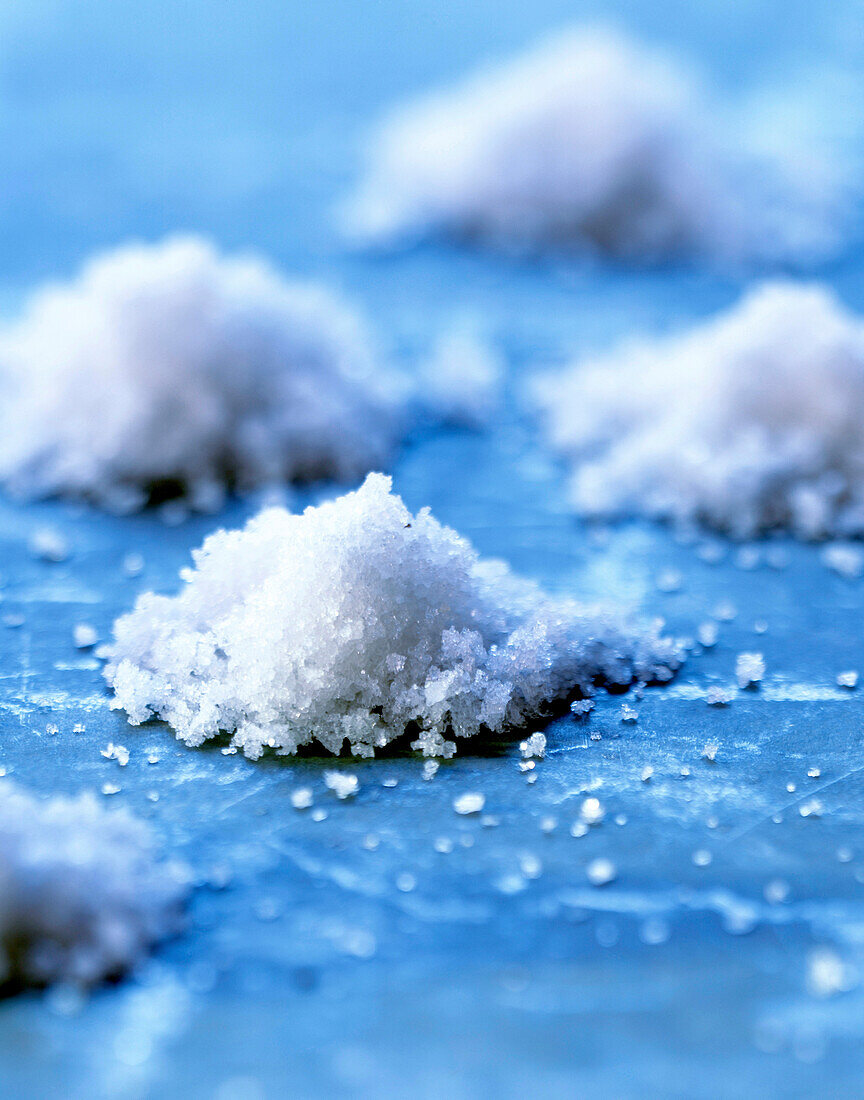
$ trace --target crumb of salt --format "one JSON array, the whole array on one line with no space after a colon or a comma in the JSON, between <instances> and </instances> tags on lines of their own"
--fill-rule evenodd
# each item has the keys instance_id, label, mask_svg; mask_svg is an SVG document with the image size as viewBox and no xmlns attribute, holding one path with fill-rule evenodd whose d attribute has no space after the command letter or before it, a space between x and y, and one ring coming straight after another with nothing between
<instances>
[{"instance_id":1,"label":"crumb of salt","mask_svg":"<svg viewBox=\"0 0 864 1100\"><path fill-rule=\"evenodd\" d=\"M716 645L718 638L718 628L715 622L707 621L699 625L697 629L697 641L705 648L711 648Z\"/></svg>"},{"instance_id":2,"label":"crumb of salt","mask_svg":"<svg viewBox=\"0 0 864 1100\"><path fill-rule=\"evenodd\" d=\"M823 549L821 555L822 560L825 565L840 576L848 580L854 580L860 578L864 572L864 551L859 547L850 543L835 542L827 544Z\"/></svg>"},{"instance_id":3,"label":"crumb of salt","mask_svg":"<svg viewBox=\"0 0 864 1100\"><path fill-rule=\"evenodd\" d=\"M859 673L855 669L838 673L836 680L838 686L851 690L856 689L859 678Z\"/></svg>"},{"instance_id":4,"label":"crumb of salt","mask_svg":"<svg viewBox=\"0 0 864 1100\"><path fill-rule=\"evenodd\" d=\"M230 747L256 759L268 748L286 755L315 740L337 755L347 743L355 754L370 755L414 726L421 731L411 746L431 757L452 757L458 739L485 731L502 732L523 728L558 698L591 692L598 681L620 689L634 682L666 682L684 659L681 645L661 635L659 623L635 624L617 615L549 597L534 584L514 576L503 563L481 560L469 543L423 510L412 516L383 475L370 475L361 489L295 516L281 509L267 509L238 532L216 532L194 554L194 568L182 571L184 586L176 598L143 594L132 612L116 621L103 673L116 694L112 706L125 709L133 725L159 715L187 744L198 745L226 730L233 735Z\"/></svg>"},{"instance_id":5,"label":"crumb of salt","mask_svg":"<svg viewBox=\"0 0 864 1100\"><path fill-rule=\"evenodd\" d=\"M178 865L159 861L150 829L125 810L107 812L91 794L73 798L55 796L43 801L5 780L0 793L0 979L40 985L61 982L76 986L87 985L124 973L138 963L154 943L176 932L180 928L183 904L188 888L188 874Z\"/></svg>"},{"instance_id":6,"label":"crumb of salt","mask_svg":"<svg viewBox=\"0 0 864 1100\"><path fill-rule=\"evenodd\" d=\"M621 705L620 718L623 723L637 723L639 716L639 711L627 703Z\"/></svg>"},{"instance_id":7,"label":"crumb of salt","mask_svg":"<svg viewBox=\"0 0 864 1100\"><path fill-rule=\"evenodd\" d=\"M68 539L60 532L54 528L48 527L38 528L31 536L28 545L32 554L42 560L54 563L60 563L68 559L70 555L70 545Z\"/></svg>"},{"instance_id":8,"label":"crumb of salt","mask_svg":"<svg viewBox=\"0 0 864 1100\"><path fill-rule=\"evenodd\" d=\"M540 758L544 758L547 745L547 740L545 735L541 732L535 732L527 739L520 743L519 747L523 758L527 760L535 757Z\"/></svg>"},{"instance_id":9,"label":"crumb of salt","mask_svg":"<svg viewBox=\"0 0 864 1100\"><path fill-rule=\"evenodd\" d=\"M706 701L709 706L720 707L727 706L733 700L733 692L727 689L715 686L708 688L706 695Z\"/></svg>"},{"instance_id":10,"label":"crumb of salt","mask_svg":"<svg viewBox=\"0 0 864 1100\"><path fill-rule=\"evenodd\" d=\"M300 787L291 792L290 798L292 807L297 810L302 810L309 809L313 804L313 792L311 787Z\"/></svg>"},{"instance_id":11,"label":"crumb of salt","mask_svg":"<svg viewBox=\"0 0 864 1100\"><path fill-rule=\"evenodd\" d=\"M485 794L474 792L466 792L461 795L456 797L453 802L453 808L457 814L464 815L473 815L481 812L485 805Z\"/></svg>"},{"instance_id":12,"label":"crumb of salt","mask_svg":"<svg viewBox=\"0 0 864 1100\"><path fill-rule=\"evenodd\" d=\"M617 877L617 869L614 863L607 858L599 857L590 861L586 868L586 874L590 884L597 887L606 885L612 883Z\"/></svg>"},{"instance_id":13,"label":"crumb of salt","mask_svg":"<svg viewBox=\"0 0 864 1100\"><path fill-rule=\"evenodd\" d=\"M422 776L425 781L431 781L438 772L440 765L438 761L433 759L428 759L424 761L422 772Z\"/></svg>"},{"instance_id":14,"label":"crumb of salt","mask_svg":"<svg viewBox=\"0 0 864 1100\"><path fill-rule=\"evenodd\" d=\"M755 287L734 307L681 333L625 342L608 354L577 363L536 383L536 395L550 443L571 465L570 501L578 513L593 517L634 514L680 522L698 522L747 538L778 527L806 540L864 534L864 442L857 428L864 414L864 320L847 309L828 286L775 282ZM834 542L823 549L824 563L848 579L864 573L864 550L852 544Z\"/></svg>"},{"instance_id":15,"label":"crumb of salt","mask_svg":"<svg viewBox=\"0 0 864 1100\"><path fill-rule=\"evenodd\" d=\"M716 761L716 757L720 747L715 743L712 742L705 745L702 752L703 759L704 759L708 762L713 763Z\"/></svg>"},{"instance_id":16,"label":"crumb of salt","mask_svg":"<svg viewBox=\"0 0 864 1100\"><path fill-rule=\"evenodd\" d=\"M83 649L87 649L95 646L99 639L98 631L91 625L83 622L75 625L73 629L73 642L76 648Z\"/></svg>"},{"instance_id":17,"label":"crumb of salt","mask_svg":"<svg viewBox=\"0 0 864 1100\"><path fill-rule=\"evenodd\" d=\"M582 821L587 825L597 825L601 824L605 816L605 810L599 799L593 796L589 796L583 800L580 810L580 816Z\"/></svg>"},{"instance_id":18,"label":"crumb of salt","mask_svg":"<svg viewBox=\"0 0 864 1100\"><path fill-rule=\"evenodd\" d=\"M343 800L356 795L359 790L359 780L355 774L331 770L324 773L324 780L326 787L334 793L338 799Z\"/></svg>"},{"instance_id":19,"label":"crumb of salt","mask_svg":"<svg viewBox=\"0 0 864 1100\"><path fill-rule=\"evenodd\" d=\"M758 686L764 677L766 667L763 654L754 652L741 652L736 659L735 673L739 689Z\"/></svg>"}]
</instances>

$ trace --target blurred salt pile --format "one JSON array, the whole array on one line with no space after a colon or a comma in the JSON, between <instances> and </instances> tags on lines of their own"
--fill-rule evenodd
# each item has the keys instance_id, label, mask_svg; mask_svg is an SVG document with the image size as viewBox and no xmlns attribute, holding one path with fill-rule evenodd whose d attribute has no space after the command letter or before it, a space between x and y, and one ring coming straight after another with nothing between
<instances>
[{"instance_id":1,"label":"blurred salt pile","mask_svg":"<svg viewBox=\"0 0 864 1100\"><path fill-rule=\"evenodd\" d=\"M260 258L223 256L207 240L179 236L154 245L130 245L94 258L71 283L46 287L32 297L21 319L0 333L3 398L0 408L0 478L9 490L28 497L57 494L86 496L113 510L128 511L145 505L153 489L186 492L195 507L218 506L227 485L245 489L273 482L320 478L353 479L386 462L399 433L401 383L383 368L365 326L350 307L320 286L288 281Z\"/></svg>"},{"instance_id":2,"label":"blurred salt pile","mask_svg":"<svg viewBox=\"0 0 864 1100\"><path fill-rule=\"evenodd\" d=\"M157 861L149 828L124 810L107 812L91 794L73 798L55 796L43 802L5 779L0 786L0 985L7 981L38 984L57 982L87 984L118 975L134 966L154 943L178 930L188 881L178 865Z\"/></svg>"},{"instance_id":3,"label":"blurred salt pile","mask_svg":"<svg viewBox=\"0 0 864 1100\"><path fill-rule=\"evenodd\" d=\"M700 521L744 538L778 526L806 539L864 533L864 324L822 286L771 282L755 288L734 308L679 335L628 341L608 354L575 364L559 374L542 379L537 389L549 441L572 464L571 500L578 513L599 516L631 514L682 521Z\"/></svg>"},{"instance_id":4,"label":"blurred salt pile","mask_svg":"<svg viewBox=\"0 0 864 1100\"><path fill-rule=\"evenodd\" d=\"M240 531L214 533L194 555L195 568L183 571L184 589L174 598L145 594L132 612L117 621L104 675L116 693L113 706L125 709L134 724L158 714L190 745L197 745L225 730L233 735L231 745L255 759L268 747L286 755L315 740L335 754L348 742L352 753L367 756L407 732L424 755L453 755L455 738L516 727L545 712L548 704L573 694L591 695L596 680L616 685L669 680L682 660L678 646L653 625L632 625L622 616L581 608L571 601L550 599L532 583L514 576L503 562L480 560L469 543L424 510L413 516L391 489L390 479L373 473L359 490L295 516L282 509L266 510Z\"/></svg>"},{"instance_id":5,"label":"blurred salt pile","mask_svg":"<svg viewBox=\"0 0 864 1100\"><path fill-rule=\"evenodd\" d=\"M676 60L609 30L577 27L558 34L509 62L482 70L455 86L399 108L380 126L369 151L366 176L344 212L348 231L361 239L388 242L436 231L517 251L563 247L642 263L678 256L698 256L723 262L812 261L838 247L845 174L826 126L786 108L782 96L754 95L749 102L726 107L707 94L692 73Z\"/></svg>"}]
</instances>

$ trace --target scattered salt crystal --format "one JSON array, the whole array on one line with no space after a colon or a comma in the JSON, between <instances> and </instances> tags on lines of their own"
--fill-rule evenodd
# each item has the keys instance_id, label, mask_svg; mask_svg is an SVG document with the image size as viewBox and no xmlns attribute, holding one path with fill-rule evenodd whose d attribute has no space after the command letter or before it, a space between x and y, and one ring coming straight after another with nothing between
<instances>
[{"instance_id":1,"label":"scattered salt crystal","mask_svg":"<svg viewBox=\"0 0 864 1100\"><path fill-rule=\"evenodd\" d=\"M718 628L715 622L707 621L698 626L697 631L697 639L704 648L711 648L716 645L718 638Z\"/></svg>"},{"instance_id":2,"label":"scattered salt crystal","mask_svg":"<svg viewBox=\"0 0 864 1100\"><path fill-rule=\"evenodd\" d=\"M583 609L570 600L552 600L532 583L518 579L502 563L481 561L471 546L424 510L412 516L383 475L370 475L361 489L295 516L276 508L261 513L240 532L216 532L194 553L195 568L183 571L184 586L177 597L142 595L133 611L116 622L104 674L116 693L113 706L125 708L133 725L157 715L173 726L181 739L195 746L225 730L232 734L231 746L256 759L269 747L285 755L315 740L337 755L347 741L354 752L370 755L414 726L422 732L411 745L429 757L452 756L459 738L523 727L562 695L591 692L597 680L619 688L631 683L669 680L684 658L680 645L660 634L659 624L635 625L620 617Z\"/></svg>"},{"instance_id":3,"label":"scattered salt crystal","mask_svg":"<svg viewBox=\"0 0 864 1100\"><path fill-rule=\"evenodd\" d=\"M46 725L46 733L51 736L56 736L59 732L59 727L56 723L51 723Z\"/></svg>"},{"instance_id":4,"label":"scattered salt crystal","mask_svg":"<svg viewBox=\"0 0 864 1100\"><path fill-rule=\"evenodd\" d=\"M34 293L21 319L0 333L7 384L0 416L0 479L25 497L61 494L90 497L113 512L130 512L145 504L152 485L180 485L192 507L212 512L224 498L226 477L241 488L325 476L349 481L386 462L402 428L401 383L387 371L361 319L339 298L317 285L289 281L265 261L252 256L226 257L204 239L186 236L151 244L131 244L91 259L73 281ZM183 518L188 508L170 505L162 518L170 522ZM54 560L53 543L42 549Z\"/></svg>"},{"instance_id":5,"label":"scattered salt crystal","mask_svg":"<svg viewBox=\"0 0 864 1100\"><path fill-rule=\"evenodd\" d=\"M643 769L641 773L641 782L646 783L650 781L654 774L654 769L651 765L646 765Z\"/></svg>"},{"instance_id":6,"label":"scattered salt crystal","mask_svg":"<svg viewBox=\"0 0 864 1100\"><path fill-rule=\"evenodd\" d=\"M595 708L595 701L591 698L585 698L573 701L570 706L571 712L577 717L583 717L590 713Z\"/></svg>"},{"instance_id":7,"label":"scattered salt crystal","mask_svg":"<svg viewBox=\"0 0 864 1100\"><path fill-rule=\"evenodd\" d=\"M98 633L94 627L87 623L79 623L74 626L73 631L73 641L76 648L83 649L91 648L98 642L99 638Z\"/></svg>"},{"instance_id":8,"label":"scattered salt crystal","mask_svg":"<svg viewBox=\"0 0 864 1100\"><path fill-rule=\"evenodd\" d=\"M394 777L390 777L382 780L382 786L386 788L395 788L398 784L398 779Z\"/></svg>"},{"instance_id":9,"label":"scattered salt crystal","mask_svg":"<svg viewBox=\"0 0 864 1100\"><path fill-rule=\"evenodd\" d=\"M497 815L484 814L480 820L481 826L484 828L497 828L500 824L500 819Z\"/></svg>"},{"instance_id":10,"label":"scattered salt crystal","mask_svg":"<svg viewBox=\"0 0 864 1100\"><path fill-rule=\"evenodd\" d=\"M101 793L106 796L111 796L121 792L121 788L115 784L105 782L101 788Z\"/></svg>"},{"instance_id":11,"label":"scattered salt crystal","mask_svg":"<svg viewBox=\"0 0 864 1100\"><path fill-rule=\"evenodd\" d=\"M819 778L821 775L821 771L819 767L814 766L807 769L807 776L810 778Z\"/></svg>"},{"instance_id":12,"label":"scattered salt crystal","mask_svg":"<svg viewBox=\"0 0 864 1100\"><path fill-rule=\"evenodd\" d=\"M821 817L823 810L823 804L818 798L812 798L803 803L799 807L799 812L800 816L805 818L812 817L816 818Z\"/></svg>"},{"instance_id":13,"label":"scattered salt crystal","mask_svg":"<svg viewBox=\"0 0 864 1100\"><path fill-rule=\"evenodd\" d=\"M142 554L135 552L131 552L124 556L122 566L124 573L130 577L138 577L143 571L145 563Z\"/></svg>"},{"instance_id":14,"label":"scattered salt crystal","mask_svg":"<svg viewBox=\"0 0 864 1100\"><path fill-rule=\"evenodd\" d=\"M679 775L683 778L688 778L691 774L691 770L689 766L685 765L681 767Z\"/></svg>"},{"instance_id":15,"label":"scattered salt crystal","mask_svg":"<svg viewBox=\"0 0 864 1100\"><path fill-rule=\"evenodd\" d=\"M371 833L364 836L362 843L365 850L374 851L378 849L380 845L380 837L376 833Z\"/></svg>"},{"instance_id":16,"label":"scattered salt crystal","mask_svg":"<svg viewBox=\"0 0 864 1100\"><path fill-rule=\"evenodd\" d=\"M396 878L396 886L399 891L404 892L412 892L416 887L416 879L414 875L408 872L403 872Z\"/></svg>"},{"instance_id":17,"label":"scattered salt crystal","mask_svg":"<svg viewBox=\"0 0 864 1100\"><path fill-rule=\"evenodd\" d=\"M754 633L761 635L766 633L768 629L768 623L764 620L756 620L753 624L753 629Z\"/></svg>"},{"instance_id":18,"label":"scattered salt crystal","mask_svg":"<svg viewBox=\"0 0 864 1100\"><path fill-rule=\"evenodd\" d=\"M519 761L519 768L522 773L529 772L534 770L536 766L536 761L532 760L523 760Z\"/></svg>"},{"instance_id":19,"label":"scattered salt crystal","mask_svg":"<svg viewBox=\"0 0 864 1100\"><path fill-rule=\"evenodd\" d=\"M570 828L570 835L576 838L580 838L588 834L588 825L583 821L580 820L573 823Z\"/></svg>"},{"instance_id":20,"label":"scattered salt crystal","mask_svg":"<svg viewBox=\"0 0 864 1100\"><path fill-rule=\"evenodd\" d=\"M464 815L469 815L479 813L482 811L485 805L485 794L474 792L466 792L461 795L456 797L453 802L453 808L457 814Z\"/></svg>"},{"instance_id":21,"label":"scattered salt crystal","mask_svg":"<svg viewBox=\"0 0 864 1100\"><path fill-rule=\"evenodd\" d=\"M77 723L73 725L72 730L73 734L81 734L86 732L86 728L85 724L81 723Z\"/></svg>"},{"instance_id":22,"label":"scattered salt crystal","mask_svg":"<svg viewBox=\"0 0 864 1100\"><path fill-rule=\"evenodd\" d=\"M597 825L603 822L605 814L605 810L602 804L598 798L592 796L584 799L580 809L580 816L583 822L587 825Z\"/></svg>"},{"instance_id":23,"label":"scattered salt crystal","mask_svg":"<svg viewBox=\"0 0 864 1100\"><path fill-rule=\"evenodd\" d=\"M653 917L645 920L641 925L639 931L640 940L647 945L653 946L657 946L667 942L671 934L669 923L661 918L657 917Z\"/></svg>"},{"instance_id":24,"label":"scattered salt crystal","mask_svg":"<svg viewBox=\"0 0 864 1100\"><path fill-rule=\"evenodd\" d=\"M301 810L310 808L313 803L313 790L309 787L303 787L293 790L290 796L291 803L294 809Z\"/></svg>"},{"instance_id":25,"label":"scattered salt crystal","mask_svg":"<svg viewBox=\"0 0 864 1100\"><path fill-rule=\"evenodd\" d=\"M541 732L535 732L526 740L520 743L520 751L524 759L529 759L533 757L542 758L545 754L547 743L546 736Z\"/></svg>"},{"instance_id":26,"label":"scattered salt crystal","mask_svg":"<svg viewBox=\"0 0 864 1100\"><path fill-rule=\"evenodd\" d=\"M853 850L846 846L841 846L836 850L836 855L838 862L847 863L853 859Z\"/></svg>"},{"instance_id":27,"label":"scattered salt crystal","mask_svg":"<svg viewBox=\"0 0 864 1100\"><path fill-rule=\"evenodd\" d=\"M705 745L702 752L703 759L711 763L716 761L717 752L719 751L719 746L715 743L712 742Z\"/></svg>"},{"instance_id":28,"label":"scattered salt crystal","mask_svg":"<svg viewBox=\"0 0 864 1100\"><path fill-rule=\"evenodd\" d=\"M317 822L321 822L327 819L328 815L325 809L319 807L312 809L310 816L313 821Z\"/></svg>"},{"instance_id":29,"label":"scattered salt crystal","mask_svg":"<svg viewBox=\"0 0 864 1100\"><path fill-rule=\"evenodd\" d=\"M557 827L557 819L552 816L544 816L540 821L540 827L541 831L547 834L554 832Z\"/></svg>"},{"instance_id":30,"label":"scattered salt crystal","mask_svg":"<svg viewBox=\"0 0 864 1100\"><path fill-rule=\"evenodd\" d=\"M434 847L437 853L448 854L453 851L453 841L448 837L438 837L434 842Z\"/></svg>"},{"instance_id":31,"label":"scattered salt crystal","mask_svg":"<svg viewBox=\"0 0 864 1100\"><path fill-rule=\"evenodd\" d=\"M758 685L763 679L765 672L765 662L762 654L753 652L741 652L736 659L735 672L736 678L739 688L744 689Z\"/></svg>"},{"instance_id":32,"label":"scattered salt crystal","mask_svg":"<svg viewBox=\"0 0 864 1100\"><path fill-rule=\"evenodd\" d=\"M614 822L617 826L622 827L626 825L628 820L627 815L622 813L615 814Z\"/></svg>"},{"instance_id":33,"label":"scattered salt crystal","mask_svg":"<svg viewBox=\"0 0 864 1100\"><path fill-rule=\"evenodd\" d=\"M639 711L635 708L626 703L622 705L620 713L621 721L625 723L637 723L639 716Z\"/></svg>"},{"instance_id":34,"label":"scattered salt crystal","mask_svg":"<svg viewBox=\"0 0 864 1100\"><path fill-rule=\"evenodd\" d=\"M737 608L729 601L722 601L716 605L713 614L715 619L724 622L731 622L738 616Z\"/></svg>"},{"instance_id":35,"label":"scattered salt crystal","mask_svg":"<svg viewBox=\"0 0 864 1100\"><path fill-rule=\"evenodd\" d=\"M188 890L188 878L181 866L157 861L151 830L124 810L107 812L91 794L73 798L55 796L44 802L6 781L0 791L0 877L3 883L0 911L0 972L3 978L38 984L60 982L79 987L122 973L138 963L152 944L179 929L183 900Z\"/></svg>"},{"instance_id":36,"label":"scattered salt crystal","mask_svg":"<svg viewBox=\"0 0 864 1100\"><path fill-rule=\"evenodd\" d=\"M732 700L734 694L730 690L715 686L708 688L706 695L706 701L709 706L719 707L728 705Z\"/></svg>"},{"instance_id":37,"label":"scattered salt crystal","mask_svg":"<svg viewBox=\"0 0 864 1100\"><path fill-rule=\"evenodd\" d=\"M774 879L766 883L763 892L766 901L770 904L782 904L788 899L790 891L789 884L783 880L779 879Z\"/></svg>"},{"instance_id":38,"label":"scattered salt crystal","mask_svg":"<svg viewBox=\"0 0 864 1100\"><path fill-rule=\"evenodd\" d=\"M570 500L575 511L592 517L637 514L674 521L698 521L746 538L773 528L784 528L802 539L864 534L864 441L857 427L864 416L864 321L846 308L828 286L773 282L755 288L729 310L681 333L636 341L630 337L610 353L578 363L536 385L549 441L571 464ZM844 576L855 579L864 573L864 550L851 543L832 543L823 550L823 561Z\"/></svg>"},{"instance_id":39,"label":"scattered salt crystal","mask_svg":"<svg viewBox=\"0 0 864 1100\"><path fill-rule=\"evenodd\" d=\"M521 874L527 879L532 880L539 878L541 876L543 867L541 860L531 853L522 853L519 858L519 865Z\"/></svg>"},{"instance_id":40,"label":"scattered salt crystal","mask_svg":"<svg viewBox=\"0 0 864 1100\"><path fill-rule=\"evenodd\" d=\"M710 851L706 849L698 849L692 855L692 861L696 867L707 867L712 861L713 857Z\"/></svg>"},{"instance_id":41,"label":"scattered salt crystal","mask_svg":"<svg viewBox=\"0 0 864 1100\"><path fill-rule=\"evenodd\" d=\"M864 572L864 552L861 548L850 543L834 542L827 545L823 548L821 556L824 564L829 568L845 579L852 580L860 578Z\"/></svg>"},{"instance_id":42,"label":"scattered salt crystal","mask_svg":"<svg viewBox=\"0 0 864 1100\"><path fill-rule=\"evenodd\" d=\"M852 690L856 688L859 680L859 673L855 670L850 670L839 673L836 681L839 686Z\"/></svg>"},{"instance_id":43,"label":"scattered salt crystal","mask_svg":"<svg viewBox=\"0 0 864 1100\"><path fill-rule=\"evenodd\" d=\"M433 779L437 773L440 766L438 761L433 759L428 759L424 761L422 772L422 776L425 781L429 781Z\"/></svg>"},{"instance_id":44,"label":"scattered salt crystal","mask_svg":"<svg viewBox=\"0 0 864 1100\"><path fill-rule=\"evenodd\" d=\"M43 560L56 563L64 562L70 556L70 547L68 539L61 533L54 528L44 527L36 530L31 536L28 543L30 551L37 557Z\"/></svg>"},{"instance_id":45,"label":"scattered salt crystal","mask_svg":"<svg viewBox=\"0 0 864 1100\"><path fill-rule=\"evenodd\" d=\"M617 869L614 863L609 859L600 857L593 860L587 865L586 870L587 877L590 884L597 887L609 884L617 878Z\"/></svg>"},{"instance_id":46,"label":"scattered salt crystal","mask_svg":"<svg viewBox=\"0 0 864 1100\"><path fill-rule=\"evenodd\" d=\"M808 992L814 997L827 998L849 990L855 983L856 977L851 968L847 966L835 950L826 946L820 946L808 952L806 980Z\"/></svg>"},{"instance_id":47,"label":"scattered salt crystal","mask_svg":"<svg viewBox=\"0 0 864 1100\"><path fill-rule=\"evenodd\" d=\"M787 782L786 787L787 792L794 793L796 789L796 784L793 781Z\"/></svg>"},{"instance_id":48,"label":"scattered salt crystal","mask_svg":"<svg viewBox=\"0 0 864 1100\"><path fill-rule=\"evenodd\" d=\"M655 583L657 588L660 592L668 594L676 593L681 590L683 583L683 577L679 570L666 570L657 576Z\"/></svg>"},{"instance_id":49,"label":"scattered salt crystal","mask_svg":"<svg viewBox=\"0 0 864 1100\"><path fill-rule=\"evenodd\" d=\"M637 263L695 257L722 262L806 262L834 252L842 243L840 159L829 142L814 142L802 120L773 108L771 96L754 94L732 107L718 102L697 77L691 64L608 29L576 26L546 38L520 56L467 75L462 81L392 111L375 133L364 178L342 212L345 231L362 240L392 244L434 232L509 252L549 249L603 254ZM804 143L813 163L805 171L798 158ZM752 124L758 107L761 125Z\"/></svg>"},{"instance_id":50,"label":"scattered salt crystal","mask_svg":"<svg viewBox=\"0 0 864 1100\"><path fill-rule=\"evenodd\" d=\"M359 782L357 776L353 774L331 770L324 773L324 781L327 788L335 793L337 797L341 800L354 796L359 791Z\"/></svg>"}]
</instances>

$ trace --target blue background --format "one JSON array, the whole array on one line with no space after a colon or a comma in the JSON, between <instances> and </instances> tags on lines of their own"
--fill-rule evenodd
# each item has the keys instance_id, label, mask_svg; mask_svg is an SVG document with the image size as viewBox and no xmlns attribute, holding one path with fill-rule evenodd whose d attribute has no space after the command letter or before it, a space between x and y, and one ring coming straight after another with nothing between
<instances>
[{"instance_id":1,"label":"blue background","mask_svg":"<svg viewBox=\"0 0 864 1100\"><path fill-rule=\"evenodd\" d=\"M72 648L73 624L90 620L103 634L144 588L172 592L190 551L216 523L243 523L250 503L171 529L153 514L119 520L60 503L23 507L0 501L1 612L25 617L20 629L0 628L0 767L40 792L122 787L112 799L151 819L168 847L191 862L198 878L188 929L127 983L97 991L84 1006L36 993L0 1001L0 1090L4 1096L130 1097L437 1096L858 1096L864 1071L864 994L860 988L823 1000L807 991L807 954L823 944L864 975L864 779L861 696L835 688L836 673L864 665L861 640L862 588L827 571L816 548L789 544L786 569L708 563L661 527L626 523L598 536L566 514L562 476L513 399L523 370L640 330L682 325L733 302L747 280L679 269L641 272L553 263L514 264L440 245L389 258L345 253L332 227L331 211L355 178L364 131L384 107L578 18L611 17L634 33L690 52L724 88L780 79L830 58L848 64L860 57L860 6L791 1L566 3L561 0L330 0L326 3L8 0L0 10L0 306L11 314L35 282L72 273L89 253L132 237L195 229L229 247L258 248L293 273L317 275L345 289L367 310L394 354L409 358L456 318L479 317L512 366L508 406L490 434L425 433L406 446L393 471L398 491L553 590L636 604L689 633L726 597L739 609L712 652L693 659L673 687L647 692L636 726L619 722L620 700L603 698L589 724L558 720L532 786L519 770L517 745L470 747L428 783L411 755L351 765L362 783L358 798L341 804L323 790L324 760L247 762L214 749L186 750L158 723L135 731L110 710L96 661ZM738 651L765 651L766 683L719 712L705 707L705 688L732 683ZM864 309L863 256L850 253L821 273L851 306ZM48 523L61 528L73 550L68 563L46 564L26 549L31 534ZM605 803L606 822L579 840L568 833L588 788ZM451 800L466 789L483 791L496 828L454 815ZM329 816L320 823L290 808L290 791L310 783ZM585 865L598 855L613 859L619 878L601 891L587 885ZM542 873L514 894L503 890L528 854L542 861ZM682 572L681 592L661 594L655 578L669 567ZM789 883L789 901L768 905L762 891L773 878ZM110 740L131 749L125 770L99 754ZM133 581L120 566L127 552L143 553L146 571ZM821 819L798 812L815 795L824 803ZM720 744L715 765L700 758L710 741ZM451 854L435 851L438 836L454 840ZM692 862L699 849L713 853L708 867ZM547 836L539 822L551 814L559 826ZM417 886L405 893L396 881L408 872Z\"/></svg>"}]
</instances>

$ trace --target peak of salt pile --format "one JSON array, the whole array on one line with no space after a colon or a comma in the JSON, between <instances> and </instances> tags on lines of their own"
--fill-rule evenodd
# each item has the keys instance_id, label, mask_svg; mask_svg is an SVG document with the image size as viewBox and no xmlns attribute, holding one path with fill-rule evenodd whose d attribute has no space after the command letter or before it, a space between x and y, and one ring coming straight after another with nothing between
<instances>
[{"instance_id":1,"label":"peak of salt pile","mask_svg":"<svg viewBox=\"0 0 864 1100\"><path fill-rule=\"evenodd\" d=\"M386 462L398 435L397 383L381 365L364 324L346 303L318 285L289 281L259 257L222 255L205 239L178 236L154 245L128 245L95 257L70 283L49 286L33 295L21 318L0 332L3 401L0 405L0 478L11 491L28 497L61 494L88 497L107 507L124 512L144 505L153 491L181 491L201 508L218 504L227 486L247 489L275 482L330 478L349 481Z\"/></svg>"},{"instance_id":2,"label":"peak of salt pile","mask_svg":"<svg viewBox=\"0 0 864 1100\"><path fill-rule=\"evenodd\" d=\"M458 84L396 110L380 127L369 150L367 173L344 215L349 231L360 238L388 242L405 236L439 232L515 251L566 248L641 262L696 255L725 262L811 260L836 247L845 171L826 138L826 126L804 128L803 115L763 95L753 102L727 107L712 101L686 66L615 31L583 27L563 31L510 61L482 69Z\"/></svg>"},{"instance_id":3,"label":"peak of salt pile","mask_svg":"<svg viewBox=\"0 0 864 1100\"><path fill-rule=\"evenodd\" d=\"M626 342L610 353L579 363L538 383L538 394L550 443L566 457L573 470L569 494L576 512L597 516L632 515L704 523L744 538L772 528L785 528L804 539L864 533L864 322L845 309L828 288L771 282L755 289L733 308L680 334Z\"/></svg>"},{"instance_id":4,"label":"peak of salt pile","mask_svg":"<svg viewBox=\"0 0 864 1100\"><path fill-rule=\"evenodd\" d=\"M117 621L104 675L116 693L113 706L125 709L134 724L159 715L189 744L198 745L225 730L249 757L258 757L268 747L286 755L315 740L335 754L347 743L357 755L369 755L407 732L426 755L452 755L455 738L519 727L568 695L592 693L595 682L667 681L681 662L680 648L654 625L637 627L621 617L581 608L571 601L550 599L532 583L514 576L503 562L481 560L468 542L436 521L426 508L413 516L391 489L390 478L374 473L359 490L294 516L279 508L263 512L240 531L215 533L194 554L195 568L183 572L184 587L176 598L143 595L132 612Z\"/></svg>"},{"instance_id":5,"label":"peak of salt pile","mask_svg":"<svg viewBox=\"0 0 864 1100\"><path fill-rule=\"evenodd\" d=\"M179 930L187 882L185 872L175 864L157 861L150 829L126 811L106 811L91 794L73 798L55 797L42 801L5 779L0 786L0 986L9 981L31 984L64 983L89 984L118 975L135 966L153 944Z\"/></svg>"}]
</instances>

